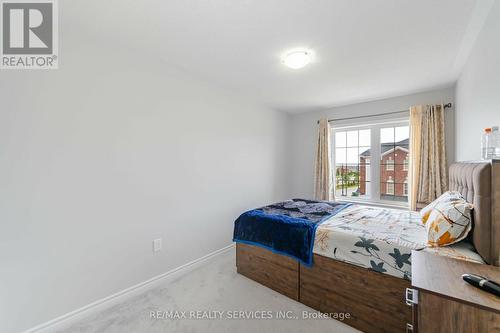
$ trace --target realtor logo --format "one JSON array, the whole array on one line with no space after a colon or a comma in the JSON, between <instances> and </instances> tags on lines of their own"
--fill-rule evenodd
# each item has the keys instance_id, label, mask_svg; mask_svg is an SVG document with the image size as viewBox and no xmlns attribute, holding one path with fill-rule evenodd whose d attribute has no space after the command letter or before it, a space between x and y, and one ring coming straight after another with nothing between
<instances>
[{"instance_id":1,"label":"realtor logo","mask_svg":"<svg viewBox=\"0 0 500 333\"><path fill-rule=\"evenodd\" d=\"M56 69L58 65L58 53L57 9L55 0L32 0L28 2L17 0L1 0L1 34L2 38L1 47L1 63L0 68L5 69Z\"/></svg>"}]
</instances>

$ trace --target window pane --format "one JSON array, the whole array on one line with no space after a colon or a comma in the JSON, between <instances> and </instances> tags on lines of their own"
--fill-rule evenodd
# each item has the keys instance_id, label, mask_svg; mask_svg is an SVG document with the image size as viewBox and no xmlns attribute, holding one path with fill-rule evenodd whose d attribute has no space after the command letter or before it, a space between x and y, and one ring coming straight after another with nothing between
<instances>
[{"instance_id":1,"label":"window pane","mask_svg":"<svg viewBox=\"0 0 500 333\"><path fill-rule=\"evenodd\" d=\"M335 143L336 147L346 147L346 132L336 132L335 135Z\"/></svg>"},{"instance_id":2,"label":"window pane","mask_svg":"<svg viewBox=\"0 0 500 333\"><path fill-rule=\"evenodd\" d=\"M359 162L359 155L358 153L359 151L357 147L355 148L347 148L347 163L352 164L360 163Z\"/></svg>"},{"instance_id":3,"label":"window pane","mask_svg":"<svg viewBox=\"0 0 500 333\"><path fill-rule=\"evenodd\" d=\"M405 193L405 188L404 183L407 179L408 173L408 164L409 144L409 126L399 126L397 127L389 127L381 129L381 144L380 148L381 152L380 161L380 186L381 200L389 200L407 202L407 193Z\"/></svg>"},{"instance_id":4,"label":"window pane","mask_svg":"<svg viewBox=\"0 0 500 333\"><path fill-rule=\"evenodd\" d=\"M380 165L384 166L385 170L389 171L393 171L394 169L394 161L392 156L383 156L382 159L382 164ZM391 173L390 175L392 175Z\"/></svg>"},{"instance_id":5,"label":"window pane","mask_svg":"<svg viewBox=\"0 0 500 333\"><path fill-rule=\"evenodd\" d=\"M358 165L357 164L353 165L349 165L337 166L336 175L336 187L335 193L336 197L352 197L357 195L352 192L358 192L359 186L359 176Z\"/></svg>"},{"instance_id":6,"label":"window pane","mask_svg":"<svg viewBox=\"0 0 500 333\"><path fill-rule=\"evenodd\" d=\"M402 141L406 139L409 139L409 126L404 126L402 127L396 127L395 130L395 141L397 142Z\"/></svg>"},{"instance_id":7,"label":"window pane","mask_svg":"<svg viewBox=\"0 0 500 333\"><path fill-rule=\"evenodd\" d=\"M366 197L366 183L361 183L357 182L356 185L349 194L351 197L356 198L361 198Z\"/></svg>"},{"instance_id":8,"label":"window pane","mask_svg":"<svg viewBox=\"0 0 500 333\"><path fill-rule=\"evenodd\" d=\"M355 131L348 131L347 134L347 147L357 147L358 145L358 132L357 130Z\"/></svg>"},{"instance_id":9,"label":"window pane","mask_svg":"<svg viewBox=\"0 0 500 333\"><path fill-rule=\"evenodd\" d=\"M335 162L337 165L340 164L344 164L347 162L346 159L346 148L338 148L336 149L335 150Z\"/></svg>"},{"instance_id":10,"label":"window pane","mask_svg":"<svg viewBox=\"0 0 500 333\"><path fill-rule=\"evenodd\" d=\"M334 188L336 197L342 197L346 199L351 198L364 198L369 196L370 190L371 171L370 167L371 159L371 149L370 145L371 139L371 129L356 130L352 130L335 132L335 147L334 151L335 171L335 184ZM362 142L361 146L358 144Z\"/></svg>"},{"instance_id":11,"label":"window pane","mask_svg":"<svg viewBox=\"0 0 500 333\"><path fill-rule=\"evenodd\" d=\"M409 156L407 156L404 161L403 166L403 171L408 171L409 169Z\"/></svg>"},{"instance_id":12,"label":"window pane","mask_svg":"<svg viewBox=\"0 0 500 333\"><path fill-rule=\"evenodd\" d=\"M396 168L395 173L394 181L397 183L404 183L404 182L407 178L407 171L404 171L403 165L398 165L394 167Z\"/></svg>"},{"instance_id":13,"label":"window pane","mask_svg":"<svg viewBox=\"0 0 500 333\"><path fill-rule=\"evenodd\" d=\"M394 195L394 183L392 183L388 182L387 184L386 182L386 193L389 195Z\"/></svg>"},{"instance_id":14,"label":"window pane","mask_svg":"<svg viewBox=\"0 0 500 333\"><path fill-rule=\"evenodd\" d=\"M381 128L380 133L380 142L383 143L394 143L394 128L392 127L388 128Z\"/></svg>"},{"instance_id":15,"label":"window pane","mask_svg":"<svg viewBox=\"0 0 500 333\"><path fill-rule=\"evenodd\" d=\"M409 144L407 142L409 141L407 141L408 139L401 141L397 143L396 142L397 147L399 147L404 150L409 151Z\"/></svg>"},{"instance_id":16,"label":"window pane","mask_svg":"<svg viewBox=\"0 0 500 333\"><path fill-rule=\"evenodd\" d=\"M371 144L371 130L369 129L365 129L367 130L360 130L359 133L359 145L362 146L370 146Z\"/></svg>"},{"instance_id":17,"label":"window pane","mask_svg":"<svg viewBox=\"0 0 500 333\"><path fill-rule=\"evenodd\" d=\"M359 197L362 198L368 198L371 191L371 183L369 182L360 182L359 185Z\"/></svg>"},{"instance_id":18,"label":"window pane","mask_svg":"<svg viewBox=\"0 0 500 333\"><path fill-rule=\"evenodd\" d=\"M371 160L371 151L370 147L359 147L359 151L360 161L361 164L370 164Z\"/></svg>"}]
</instances>

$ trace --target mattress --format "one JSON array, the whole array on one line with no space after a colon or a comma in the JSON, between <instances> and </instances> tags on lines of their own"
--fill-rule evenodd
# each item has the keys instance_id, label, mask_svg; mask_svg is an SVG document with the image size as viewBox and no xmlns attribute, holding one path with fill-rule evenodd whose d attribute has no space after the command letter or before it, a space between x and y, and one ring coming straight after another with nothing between
<instances>
[{"instance_id":1,"label":"mattress","mask_svg":"<svg viewBox=\"0 0 500 333\"><path fill-rule=\"evenodd\" d=\"M338 260L400 278L411 280L411 250L418 250L430 251L441 255L478 262L482 261L481 257L476 253L471 245L467 246L461 243L451 246L436 248L427 248L426 227L422 224L420 214L412 211L356 205L352 205L322 223L316 230L315 240L313 252L320 255Z\"/></svg>"}]
</instances>

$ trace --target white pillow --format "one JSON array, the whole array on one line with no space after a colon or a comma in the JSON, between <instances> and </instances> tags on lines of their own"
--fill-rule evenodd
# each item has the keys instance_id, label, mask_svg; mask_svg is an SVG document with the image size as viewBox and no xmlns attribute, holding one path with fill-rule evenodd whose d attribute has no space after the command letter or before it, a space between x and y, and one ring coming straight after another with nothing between
<instances>
[{"instance_id":1,"label":"white pillow","mask_svg":"<svg viewBox=\"0 0 500 333\"><path fill-rule=\"evenodd\" d=\"M461 199L463 200L463 198L461 194L457 191L447 191L440 196L432 202L420 210L420 214L422 217L422 222L425 224L430 215L432 210L436 208L440 207L440 205L446 205L451 202Z\"/></svg>"},{"instance_id":2,"label":"white pillow","mask_svg":"<svg viewBox=\"0 0 500 333\"><path fill-rule=\"evenodd\" d=\"M462 198L439 201L431 210L424 222L427 231L428 243L431 246L444 246L456 243L466 238L472 227L471 218L472 205Z\"/></svg>"}]
</instances>

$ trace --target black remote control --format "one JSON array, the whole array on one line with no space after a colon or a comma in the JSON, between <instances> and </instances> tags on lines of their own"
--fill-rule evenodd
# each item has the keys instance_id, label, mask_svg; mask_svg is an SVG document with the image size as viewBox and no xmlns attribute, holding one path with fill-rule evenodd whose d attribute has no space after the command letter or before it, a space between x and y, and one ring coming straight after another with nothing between
<instances>
[{"instance_id":1,"label":"black remote control","mask_svg":"<svg viewBox=\"0 0 500 333\"><path fill-rule=\"evenodd\" d=\"M493 294L497 296L500 296L500 284L497 283L487 279L484 277L473 274L471 274L467 273L462 275L463 280L472 285L483 290Z\"/></svg>"}]
</instances>

